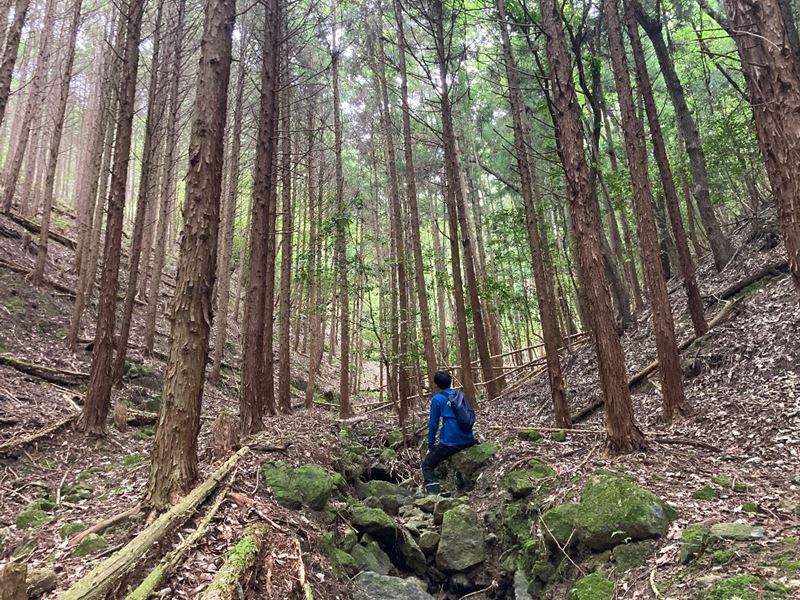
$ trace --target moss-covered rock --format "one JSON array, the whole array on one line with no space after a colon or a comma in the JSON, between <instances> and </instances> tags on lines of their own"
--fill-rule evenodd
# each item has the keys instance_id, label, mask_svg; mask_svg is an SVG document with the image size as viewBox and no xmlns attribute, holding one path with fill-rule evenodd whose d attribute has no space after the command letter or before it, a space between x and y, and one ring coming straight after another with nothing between
<instances>
[{"instance_id":1,"label":"moss-covered rock","mask_svg":"<svg viewBox=\"0 0 800 600\"><path fill-rule=\"evenodd\" d=\"M424 554L429 556L434 555L438 546L440 539L440 534L434 531L425 531L421 533L417 544Z\"/></svg>"},{"instance_id":2,"label":"moss-covered rock","mask_svg":"<svg viewBox=\"0 0 800 600\"><path fill-rule=\"evenodd\" d=\"M581 578L576 582L574 587L570 592L570 600L612 600L614 596L614 591L615 587L614 582L596 572Z\"/></svg>"},{"instance_id":3,"label":"moss-covered rock","mask_svg":"<svg viewBox=\"0 0 800 600\"><path fill-rule=\"evenodd\" d=\"M262 464L262 476L265 484L270 487L273 495L278 503L287 508L292 509L299 509L302 505L302 496L299 490L295 484L294 475L294 469L289 465L281 461Z\"/></svg>"},{"instance_id":4,"label":"moss-covered rock","mask_svg":"<svg viewBox=\"0 0 800 600\"><path fill-rule=\"evenodd\" d=\"M507 473L503 480L503 485L505 489L511 493L514 498L521 498L527 496L540 485L539 481L548 479L555 476L555 471L548 465L535 459L528 462L528 468L515 470Z\"/></svg>"},{"instance_id":5,"label":"moss-covered rock","mask_svg":"<svg viewBox=\"0 0 800 600\"><path fill-rule=\"evenodd\" d=\"M460 451L451 458L451 463L453 468L461 473L468 479L474 479L477 474L490 459L497 453L498 449L497 444L490 442L485 442Z\"/></svg>"},{"instance_id":6,"label":"moss-covered rock","mask_svg":"<svg viewBox=\"0 0 800 600\"><path fill-rule=\"evenodd\" d=\"M587 483L581 496L580 507L575 520L580 541L589 548L596 550L608 549L624 542L663 537L667 532L670 524L676 516L675 510L651 492L640 487L627 479L607 474L600 474L592 477Z\"/></svg>"},{"instance_id":7,"label":"moss-covered rock","mask_svg":"<svg viewBox=\"0 0 800 600\"><path fill-rule=\"evenodd\" d=\"M330 474L320 466L312 464L306 464L294 470L294 483L300 494L304 504L308 505L312 510L320 510L324 507L334 488L334 481Z\"/></svg>"},{"instance_id":8,"label":"moss-covered rock","mask_svg":"<svg viewBox=\"0 0 800 600\"><path fill-rule=\"evenodd\" d=\"M74 521L63 524L60 530L60 534L63 539L68 539L86 528L86 525L81 521Z\"/></svg>"},{"instance_id":9,"label":"moss-covered rock","mask_svg":"<svg viewBox=\"0 0 800 600\"><path fill-rule=\"evenodd\" d=\"M741 508L743 512L750 513L758 513L759 511L758 505L752 502L746 502L744 503L743 503Z\"/></svg>"},{"instance_id":10,"label":"moss-covered rock","mask_svg":"<svg viewBox=\"0 0 800 600\"><path fill-rule=\"evenodd\" d=\"M718 498L718 494L715 488L709 485L705 485L693 493L693 498L701 500L714 500Z\"/></svg>"},{"instance_id":11,"label":"moss-covered rock","mask_svg":"<svg viewBox=\"0 0 800 600\"><path fill-rule=\"evenodd\" d=\"M686 526L682 532L680 542L680 563L686 564L700 557L712 539L710 527L700 524Z\"/></svg>"},{"instance_id":12,"label":"moss-covered rock","mask_svg":"<svg viewBox=\"0 0 800 600\"><path fill-rule=\"evenodd\" d=\"M756 527L743 523L718 523L711 526L711 534L719 538L741 541L751 541L760 539L764 537L765 531L763 527Z\"/></svg>"},{"instance_id":13,"label":"moss-covered rock","mask_svg":"<svg viewBox=\"0 0 800 600\"><path fill-rule=\"evenodd\" d=\"M368 570L359 574L355 580L355 600L433 600L432 596L425 591L416 583L410 580L377 574Z\"/></svg>"},{"instance_id":14,"label":"moss-covered rock","mask_svg":"<svg viewBox=\"0 0 800 600\"><path fill-rule=\"evenodd\" d=\"M567 438L567 435L565 431L553 431L550 435L551 440L561 443L565 442Z\"/></svg>"},{"instance_id":15,"label":"moss-covered rock","mask_svg":"<svg viewBox=\"0 0 800 600\"><path fill-rule=\"evenodd\" d=\"M357 504L352 507L352 525L359 531L369 534L378 538L388 538L394 536L396 529L396 525L394 520L380 508L371 508L361 504Z\"/></svg>"},{"instance_id":16,"label":"moss-covered rock","mask_svg":"<svg viewBox=\"0 0 800 600\"><path fill-rule=\"evenodd\" d=\"M351 554L359 571L371 571L383 575L388 575L392 569L392 564L390 559L386 553L382 550L376 541L367 541L352 547Z\"/></svg>"},{"instance_id":17,"label":"moss-covered rock","mask_svg":"<svg viewBox=\"0 0 800 600\"><path fill-rule=\"evenodd\" d=\"M16 516L15 524L18 529L28 529L37 528L53 520L53 517L47 513L55 508L55 503L48 498L39 498L34 500Z\"/></svg>"},{"instance_id":18,"label":"moss-covered rock","mask_svg":"<svg viewBox=\"0 0 800 600\"><path fill-rule=\"evenodd\" d=\"M356 492L357 491L359 498L363 499L369 496L373 496L377 497L393 495L407 497L411 495L411 491L407 488L392 482L380 480L371 480L365 483L358 483Z\"/></svg>"},{"instance_id":19,"label":"moss-covered rock","mask_svg":"<svg viewBox=\"0 0 800 600\"><path fill-rule=\"evenodd\" d=\"M761 596L762 582L758 577L747 575L736 575L722 580L715 585L709 594L705 596L705 600L758 600Z\"/></svg>"},{"instance_id":20,"label":"moss-covered rock","mask_svg":"<svg viewBox=\"0 0 800 600\"><path fill-rule=\"evenodd\" d=\"M451 509L468 503L466 499L462 497L457 497L449 498L445 497L440 499L435 505L433 513L433 521L434 525L442 525L444 514Z\"/></svg>"},{"instance_id":21,"label":"moss-covered rock","mask_svg":"<svg viewBox=\"0 0 800 600\"><path fill-rule=\"evenodd\" d=\"M403 443L404 437L402 431L397 430L391 432L386 436L385 441L386 446L392 448L399 446Z\"/></svg>"},{"instance_id":22,"label":"moss-covered rock","mask_svg":"<svg viewBox=\"0 0 800 600\"><path fill-rule=\"evenodd\" d=\"M577 533L577 520L580 510L579 504L575 503L567 503L553 508L544 513L541 518L542 519L544 538L549 543L556 542L559 546L564 547L573 545L578 542Z\"/></svg>"},{"instance_id":23,"label":"moss-covered rock","mask_svg":"<svg viewBox=\"0 0 800 600\"><path fill-rule=\"evenodd\" d=\"M123 458L122 464L127 467L131 467L138 466L144 463L147 459L147 455L140 453L133 453Z\"/></svg>"},{"instance_id":24,"label":"moss-covered rock","mask_svg":"<svg viewBox=\"0 0 800 600\"><path fill-rule=\"evenodd\" d=\"M654 554L657 546L653 540L645 540L644 541L616 546L613 550L613 556L616 572L624 572L641 566L646 563L648 558Z\"/></svg>"},{"instance_id":25,"label":"moss-covered rock","mask_svg":"<svg viewBox=\"0 0 800 600\"><path fill-rule=\"evenodd\" d=\"M730 490L735 492L744 493L749 491L749 486L746 482L737 479L733 480L725 476L714 476L711 481L723 489Z\"/></svg>"},{"instance_id":26,"label":"moss-covered rock","mask_svg":"<svg viewBox=\"0 0 800 600\"><path fill-rule=\"evenodd\" d=\"M477 514L470 507L461 505L444 512L441 535L436 555L436 566L444 572L459 572L467 570L483 562L486 557L485 532Z\"/></svg>"},{"instance_id":27,"label":"moss-covered rock","mask_svg":"<svg viewBox=\"0 0 800 600\"><path fill-rule=\"evenodd\" d=\"M107 547L108 543L104 537L98 534L92 533L87 536L77 544L73 550L73 555L77 557L83 557L96 552Z\"/></svg>"},{"instance_id":28,"label":"moss-covered rock","mask_svg":"<svg viewBox=\"0 0 800 600\"><path fill-rule=\"evenodd\" d=\"M540 443L543 438L542 434L538 430L531 428L526 428L518 430L517 435L518 439L524 441L535 443Z\"/></svg>"},{"instance_id":29,"label":"moss-covered rock","mask_svg":"<svg viewBox=\"0 0 800 600\"><path fill-rule=\"evenodd\" d=\"M711 553L710 556L711 562L716 565L721 565L726 564L732 560L735 555L735 551L731 549L724 549L720 550L717 550Z\"/></svg>"},{"instance_id":30,"label":"moss-covered rock","mask_svg":"<svg viewBox=\"0 0 800 600\"><path fill-rule=\"evenodd\" d=\"M408 530L402 528L399 530L398 543L399 552L405 567L416 575L422 577L426 575L427 569L426 558L423 552Z\"/></svg>"}]
</instances>

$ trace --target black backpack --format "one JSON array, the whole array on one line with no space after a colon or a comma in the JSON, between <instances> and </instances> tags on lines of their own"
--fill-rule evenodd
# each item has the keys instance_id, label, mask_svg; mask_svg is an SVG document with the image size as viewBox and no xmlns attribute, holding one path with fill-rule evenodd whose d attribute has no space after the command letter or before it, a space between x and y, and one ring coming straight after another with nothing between
<instances>
[{"instance_id":1,"label":"black backpack","mask_svg":"<svg viewBox=\"0 0 800 600\"><path fill-rule=\"evenodd\" d=\"M461 390L456 390L448 395L448 405L452 409L459 427L465 432L471 432L474 426L476 419L476 413Z\"/></svg>"}]
</instances>

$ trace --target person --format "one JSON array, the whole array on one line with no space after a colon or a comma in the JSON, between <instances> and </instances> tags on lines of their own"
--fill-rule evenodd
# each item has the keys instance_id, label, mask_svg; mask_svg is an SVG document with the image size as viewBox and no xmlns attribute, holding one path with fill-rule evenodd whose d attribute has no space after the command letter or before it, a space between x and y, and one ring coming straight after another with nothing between
<instances>
[{"instance_id":1,"label":"person","mask_svg":"<svg viewBox=\"0 0 800 600\"><path fill-rule=\"evenodd\" d=\"M473 433L471 429L466 429L460 425L449 401L456 396L456 391L451 389L452 381L450 373L446 371L438 371L433 377L434 384L440 390L432 396L430 410L428 430L428 452L423 462L422 467L425 490L427 494L438 494L441 490L441 485L434 472L435 468L441 463L460 451L477 443ZM463 481L457 472L456 479L459 487L463 487ZM441 431L437 445L436 441L440 420L442 421Z\"/></svg>"}]
</instances>

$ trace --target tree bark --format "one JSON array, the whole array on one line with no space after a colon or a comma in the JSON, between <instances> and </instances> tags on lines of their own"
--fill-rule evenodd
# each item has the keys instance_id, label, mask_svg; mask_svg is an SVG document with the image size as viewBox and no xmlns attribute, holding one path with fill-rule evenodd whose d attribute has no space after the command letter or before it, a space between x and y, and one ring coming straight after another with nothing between
<instances>
[{"instance_id":1,"label":"tree bark","mask_svg":"<svg viewBox=\"0 0 800 600\"><path fill-rule=\"evenodd\" d=\"M189 146L189 159L175 293L172 307L170 345L160 411L153 447L146 503L157 510L162 510L190 491L197 478L197 443L211 324L214 281L216 270L217 242L224 148L224 135L235 11L235 0L206 0L204 29L196 85L204 93L196 95Z\"/></svg>"},{"instance_id":2,"label":"tree bark","mask_svg":"<svg viewBox=\"0 0 800 600\"><path fill-rule=\"evenodd\" d=\"M744 73L760 146L776 203L790 267L796 290L800 293L800 189L797 173L800 168L800 140L795 133L800 130L800 67L791 46L779 0L726 0L727 8Z\"/></svg>"},{"instance_id":3,"label":"tree bark","mask_svg":"<svg viewBox=\"0 0 800 600\"><path fill-rule=\"evenodd\" d=\"M559 133L558 149L565 172L582 277L585 286L588 312L591 320L601 384L607 408L606 423L606 449L612 453L623 453L640 450L645 447L644 436L635 423L630 394L627 383L623 350L615 329L611 299L603 266L599 236L600 218L593 200L588 167L584 153L580 111L570 66L570 59L560 17L558 0L540 0L543 30L546 37L546 46L550 69L554 115Z\"/></svg>"},{"instance_id":4,"label":"tree bark","mask_svg":"<svg viewBox=\"0 0 800 600\"><path fill-rule=\"evenodd\" d=\"M15 6L14 19L9 27L5 42L5 48L0 65L0 126L3 123L9 96L13 73L17 58L22 30L24 26L30 2L30 0L16 0ZM6 22L4 18L3 23Z\"/></svg>"},{"instance_id":5,"label":"tree bark","mask_svg":"<svg viewBox=\"0 0 800 600\"><path fill-rule=\"evenodd\" d=\"M112 171L104 252L104 260L93 357L88 390L83 408L77 422L77 428L88 435L102 435L105 431L105 421L110 406L115 338L116 308L127 175L130 156L137 70L139 61L139 45L145 0L131 0L124 15L125 30L122 78L115 136L116 142Z\"/></svg>"},{"instance_id":6,"label":"tree bark","mask_svg":"<svg viewBox=\"0 0 800 600\"><path fill-rule=\"evenodd\" d=\"M653 197L647 169L647 157L642 124L636 116L618 8L618 0L603 0L604 16L609 38L609 45L621 116L633 191L633 198L644 271L649 291L658 358L661 365L660 373L663 398L663 417L666 422L670 422L675 411L685 412L689 409L683 392L683 381L671 307L659 254L658 237L653 207Z\"/></svg>"}]
</instances>

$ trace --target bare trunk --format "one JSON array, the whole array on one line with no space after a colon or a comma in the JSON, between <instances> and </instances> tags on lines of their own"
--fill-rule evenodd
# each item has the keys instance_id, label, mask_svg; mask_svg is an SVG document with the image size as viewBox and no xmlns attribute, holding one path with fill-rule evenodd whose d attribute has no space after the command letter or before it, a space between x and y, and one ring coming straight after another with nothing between
<instances>
[{"instance_id":1,"label":"bare trunk","mask_svg":"<svg viewBox=\"0 0 800 600\"><path fill-rule=\"evenodd\" d=\"M5 41L5 48L0 65L0 124L3 123L9 96L13 72L17 59L22 30L24 26L30 2L30 0L16 0L14 11L14 19L11 23ZM2 23L6 23L7 15L3 15Z\"/></svg>"}]
</instances>

